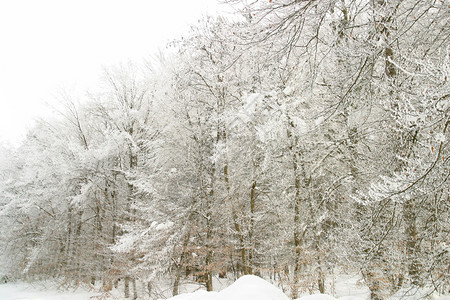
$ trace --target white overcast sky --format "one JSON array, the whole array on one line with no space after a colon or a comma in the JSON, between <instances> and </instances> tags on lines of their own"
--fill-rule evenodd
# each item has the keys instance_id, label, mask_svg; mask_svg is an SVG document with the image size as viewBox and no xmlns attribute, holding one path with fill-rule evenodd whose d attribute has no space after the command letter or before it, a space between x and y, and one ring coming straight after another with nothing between
<instances>
[{"instance_id":1,"label":"white overcast sky","mask_svg":"<svg viewBox=\"0 0 450 300\"><path fill-rule=\"evenodd\" d=\"M49 113L48 103L55 103L54 96L61 87L66 87L84 90L93 85L100 77L104 66L145 58L153 54L170 40L178 37L200 18L207 13L213 14L228 8L218 4L215 0L0 0L0 141L17 145L23 137L35 118Z\"/></svg>"}]
</instances>

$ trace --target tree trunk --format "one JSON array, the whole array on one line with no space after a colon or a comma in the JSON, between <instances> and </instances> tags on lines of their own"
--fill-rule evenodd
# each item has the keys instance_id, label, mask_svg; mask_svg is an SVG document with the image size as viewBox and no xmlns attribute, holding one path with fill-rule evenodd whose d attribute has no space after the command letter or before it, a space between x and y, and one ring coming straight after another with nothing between
<instances>
[{"instance_id":1,"label":"tree trunk","mask_svg":"<svg viewBox=\"0 0 450 300\"><path fill-rule=\"evenodd\" d=\"M181 277L181 268L179 267L178 266L177 271L173 285L172 294L172 296L177 296L179 293L179 285Z\"/></svg>"},{"instance_id":2,"label":"tree trunk","mask_svg":"<svg viewBox=\"0 0 450 300\"><path fill-rule=\"evenodd\" d=\"M240 227L238 215L233 203L231 203L233 220L235 230L238 236L241 258L241 266L243 274L245 275L249 274L248 269L247 256L245 242L243 234ZM232 202L231 195L231 189L229 180L228 165L229 164L225 164L224 169L224 175L229 201Z\"/></svg>"},{"instance_id":3,"label":"tree trunk","mask_svg":"<svg viewBox=\"0 0 450 300\"><path fill-rule=\"evenodd\" d=\"M207 270L206 277L206 290L209 291L213 291L213 284L212 280L213 276L212 270ZM212 256L212 252L208 254L208 256ZM208 263L208 260L207 261Z\"/></svg>"},{"instance_id":4,"label":"tree trunk","mask_svg":"<svg viewBox=\"0 0 450 300\"><path fill-rule=\"evenodd\" d=\"M288 131L287 133L288 137L291 141L290 149L292 157L292 167L294 178L294 186L295 190L294 203L294 231L293 235L294 243L294 275L291 293L291 298L294 299L298 298L298 293L300 274L302 262L302 242L306 229L300 228L301 222L301 207L303 200L301 196L302 183L301 182L301 174L304 179L305 187L309 185L302 162L300 160L300 155L299 150L296 149L298 145L298 137L293 138L290 127L294 129L294 124L288 116Z\"/></svg>"},{"instance_id":5,"label":"tree trunk","mask_svg":"<svg viewBox=\"0 0 450 300\"><path fill-rule=\"evenodd\" d=\"M151 298L152 286L152 284L149 280L147 283L147 290L149 298Z\"/></svg>"},{"instance_id":6,"label":"tree trunk","mask_svg":"<svg viewBox=\"0 0 450 300\"><path fill-rule=\"evenodd\" d=\"M254 254L254 241L253 241L255 222L255 216L256 194L256 181L253 181L251 188L250 199L250 218L249 241L251 244L251 248L249 249L248 270L248 274L253 274L254 270L253 271L254 262L253 264Z\"/></svg>"},{"instance_id":7,"label":"tree trunk","mask_svg":"<svg viewBox=\"0 0 450 300\"><path fill-rule=\"evenodd\" d=\"M247 255L243 233L242 233L237 214L236 209L235 211L234 207L232 212L233 216L234 227L237 233L238 234L241 257L241 266L243 274L245 275L249 274L248 270Z\"/></svg>"},{"instance_id":8,"label":"tree trunk","mask_svg":"<svg viewBox=\"0 0 450 300\"><path fill-rule=\"evenodd\" d=\"M205 262L206 264L205 275L206 287L207 291L213 291L212 276L212 270L213 254L211 241L212 241L212 223L211 217L212 219L211 213L209 208L207 216L207 238L206 236L208 251L207 249L207 254ZM207 201L211 201L211 200L213 196L213 189L211 192L211 199Z\"/></svg>"},{"instance_id":9,"label":"tree trunk","mask_svg":"<svg viewBox=\"0 0 450 300\"><path fill-rule=\"evenodd\" d=\"M130 278L129 276L126 276L124 280L124 296L125 298L129 298L130 294L129 284Z\"/></svg>"},{"instance_id":10,"label":"tree trunk","mask_svg":"<svg viewBox=\"0 0 450 300\"><path fill-rule=\"evenodd\" d=\"M132 281L133 291L133 300L136 300L138 298L137 287L136 282L136 278L133 277Z\"/></svg>"},{"instance_id":11,"label":"tree trunk","mask_svg":"<svg viewBox=\"0 0 450 300\"><path fill-rule=\"evenodd\" d=\"M182 271L186 255L186 252L190 237L190 233L187 233L183 243L182 253L181 253L179 261L177 266L176 267L176 274L173 286L172 295L175 296L179 294L179 284L181 279ZM193 213L191 214L189 218L189 222L191 222Z\"/></svg>"},{"instance_id":12,"label":"tree trunk","mask_svg":"<svg viewBox=\"0 0 450 300\"><path fill-rule=\"evenodd\" d=\"M384 300L384 298L381 294L382 290L382 282L381 282L379 277L376 273L376 270L380 267L378 267L376 262L373 262L367 266L365 270L361 270L361 275L362 273L365 282L370 291L370 299L373 300Z\"/></svg>"},{"instance_id":13,"label":"tree trunk","mask_svg":"<svg viewBox=\"0 0 450 300\"><path fill-rule=\"evenodd\" d=\"M417 249L418 233L416 224L416 220L415 203L414 199L406 201L403 205L403 218L405 222L406 248L407 265L408 269L408 274L411 280L414 285L420 285L420 263L418 260Z\"/></svg>"},{"instance_id":14,"label":"tree trunk","mask_svg":"<svg viewBox=\"0 0 450 300\"><path fill-rule=\"evenodd\" d=\"M323 272L320 268L318 276L318 284L319 292L322 294L326 293L325 292L325 277Z\"/></svg>"},{"instance_id":15,"label":"tree trunk","mask_svg":"<svg viewBox=\"0 0 450 300\"><path fill-rule=\"evenodd\" d=\"M300 197L296 198L294 205L294 212L295 210L294 221L295 226L294 233L294 272L293 285L291 293L291 299L298 299L299 277L301 269L302 244L302 235L301 231L299 227L300 219L300 204L301 202ZM298 192L296 192L297 197Z\"/></svg>"}]
</instances>

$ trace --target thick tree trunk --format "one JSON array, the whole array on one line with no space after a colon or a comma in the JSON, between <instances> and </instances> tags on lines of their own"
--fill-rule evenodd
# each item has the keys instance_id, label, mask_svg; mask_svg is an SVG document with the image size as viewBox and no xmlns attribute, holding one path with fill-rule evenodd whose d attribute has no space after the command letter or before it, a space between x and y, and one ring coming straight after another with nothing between
<instances>
[{"instance_id":1,"label":"thick tree trunk","mask_svg":"<svg viewBox=\"0 0 450 300\"><path fill-rule=\"evenodd\" d=\"M212 258L213 252L211 251L209 251L206 259L206 263L208 267L206 271L205 277L206 281L206 290L209 291L213 291L213 284L212 280L213 276L212 270L210 266L212 262Z\"/></svg>"},{"instance_id":2,"label":"thick tree trunk","mask_svg":"<svg viewBox=\"0 0 450 300\"><path fill-rule=\"evenodd\" d=\"M175 277L174 284L173 282L172 296L177 296L179 293L179 285L181 278L181 270L177 270L177 273Z\"/></svg>"},{"instance_id":3,"label":"thick tree trunk","mask_svg":"<svg viewBox=\"0 0 450 300\"><path fill-rule=\"evenodd\" d=\"M319 292L323 294L325 293L325 275L322 270L323 269L319 268L318 280L318 284Z\"/></svg>"},{"instance_id":4,"label":"thick tree trunk","mask_svg":"<svg viewBox=\"0 0 450 300\"><path fill-rule=\"evenodd\" d=\"M188 233L185 238L183 242L183 245L182 252L179 259L178 263L176 267L176 274L174 282L172 291L172 295L175 296L179 294L179 285L181 278L184 263L186 256L186 252L190 237L190 233ZM192 213L189 218L189 222L191 222L192 217Z\"/></svg>"}]
</instances>

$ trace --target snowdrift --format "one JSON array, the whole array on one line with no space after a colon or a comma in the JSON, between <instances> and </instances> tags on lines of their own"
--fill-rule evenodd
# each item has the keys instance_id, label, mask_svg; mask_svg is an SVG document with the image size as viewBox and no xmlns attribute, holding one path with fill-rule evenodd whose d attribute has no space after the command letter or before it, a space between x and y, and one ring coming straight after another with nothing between
<instances>
[{"instance_id":1,"label":"snowdrift","mask_svg":"<svg viewBox=\"0 0 450 300\"><path fill-rule=\"evenodd\" d=\"M207 292L202 290L191 293L182 294L166 300L290 300L280 289L263 279L253 275L247 275L241 277L231 285L219 292ZM341 291L341 296L334 297L326 294L315 294L302 296L295 300L364 300L369 299L369 296L362 292L347 279L345 282L351 289L347 291ZM417 290L408 294L406 290L388 298L390 300L416 300L428 298L434 300L450 300L450 296L443 296L433 295L426 297L431 291L417 291Z\"/></svg>"},{"instance_id":2,"label":"snowdrift","mask_svg":"<svg viewBox=\"0 0 450 300\"><path fill-rule=\"evenodd\" d=\"M270 283L259 277L252 275L246 275L241 277L230 286L219 292L213 292L197 291L193 293L182 294L168 299L169 300L289 300L289 298L279 289ZM335 298L328 295L316 294L299 298L298 300L334 300Z\"/></svg>"},{"instance_id":3,"label":"snowdrift","mask_svg":"<svg viewBox=\"0 0 450 300\"><path fill-rule=\"evenodd\" d=\"M231 285L219 292L213 292L197 291L193 293L182 294L168 299L169 300L247 300L251 299L256 300L289 300L289 298L279 289L263 279L253 275L246 275L241 277Z\"/></svg>"},{"instance_id":4,"label":"snowdrift","mask_svg":"<svg viewBox=\"0 0 450 300\"><path fill-rule=\"evenodd\" d=\"M257 276L251 275L247 275L241 277L231 285L220 292L216 294L215 300L227 300L231 299L236 300L246 300L250 299L267 300L289 300L289 298L280 290L272 284Z\"/></svg>"}]
</instances>

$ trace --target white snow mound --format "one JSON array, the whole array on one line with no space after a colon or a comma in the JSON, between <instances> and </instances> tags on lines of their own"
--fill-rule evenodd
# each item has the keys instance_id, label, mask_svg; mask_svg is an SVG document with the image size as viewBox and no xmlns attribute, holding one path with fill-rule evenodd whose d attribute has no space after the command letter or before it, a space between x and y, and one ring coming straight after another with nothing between
<instances>
[{"instance_id":1,"label":"white snow mound","mask_svg":"<svg viewBox=\"0 0 450 300\"><path fill-rule=\"evenodd\" d=\"M248 299L257 300L289 300L289 298L280 290L272 284L257 276L251 275L246 275L241 277L230 286L219 292L198 292L179 295L167 300L250 300Z\"/></svg>"},{"instance_id":2,"label":"white snow mound","mask_svg":"<svg viewBox=\"0 0 450 300\"><path fill-rule=\"evenodd\" d=\"M223 290L217 294L217 300L246 300L250 299L267 300L289 300L289 298L279 289L270 283L261 278L257 276L251 275L246 275L241 277L231 285Z\"/></svg>"}]
</instances>

